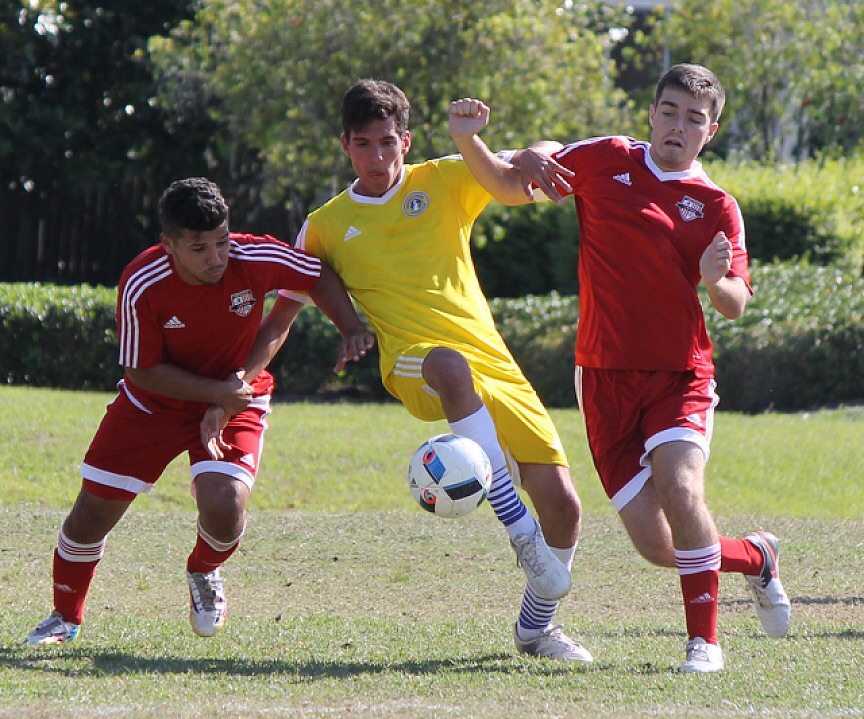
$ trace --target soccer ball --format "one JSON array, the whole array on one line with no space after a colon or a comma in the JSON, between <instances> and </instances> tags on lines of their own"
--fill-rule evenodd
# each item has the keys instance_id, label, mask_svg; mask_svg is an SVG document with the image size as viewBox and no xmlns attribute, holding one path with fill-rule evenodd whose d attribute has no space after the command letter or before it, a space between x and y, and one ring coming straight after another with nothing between
<instances>
[{"instance_id":1,"label":"soccer ball","mask_svg":"<svg viewBox=\"0 0 864 719\"><path fill-rule=\"evenodd\" d=\"M432 437L421 445L414 454L408 467L407 480L412 496L423 509L439 516L449 518L463 516L475 510L486 497L492 481L491 463L481 446L467 437L451 434L443 434Z\"/></svg>"}]
</instances>

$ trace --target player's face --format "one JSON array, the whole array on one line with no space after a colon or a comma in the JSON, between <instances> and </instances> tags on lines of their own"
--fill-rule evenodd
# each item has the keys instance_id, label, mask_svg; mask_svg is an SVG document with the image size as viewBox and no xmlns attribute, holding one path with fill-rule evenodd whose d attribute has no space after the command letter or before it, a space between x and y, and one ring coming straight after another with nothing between
<instances>
[{"instance_id":1,"label":"player's face","mask_svg":"<svg viewBox=\"0 0 864 719\"><path fill-rule=\"evenodd\" d=\"M230 242L227 222L213 230L201 231L183 230L179 237L172 237L163 233L161 238L162 244L167 253L172 256L175 270L182 280L193 285L215 285L221 280L227 267Z\"/></svg>"},{"instance_id":2,"label":"player's face","mask_svg":"<svg viewBox=\"0 0 864 719\"><path fill-rule=\"evenodd\" d=\"M342 140L343 149L351 160L358 179L354 189L361 195L379 197L384 195L398 180L404 164L404 159L411 146L410 130L400 135L394 117L383 119L376 119L360 130L352 131L349 138L343 133Z\"/></svg>"},{"instance_id":3,"label":"player's face","mask_svg":"<svg viewBox=\"0 0 864 719\"><path fill-rule=\"evenodd\" d=\"M701 150L711 139L718 129L718 123L711 120L711 98L697 98L679 88L665 88L656 105L651 106L649 116L651 127L651 157L661 170L669 172L688 170Z\"/></svg>"}]
</instances>

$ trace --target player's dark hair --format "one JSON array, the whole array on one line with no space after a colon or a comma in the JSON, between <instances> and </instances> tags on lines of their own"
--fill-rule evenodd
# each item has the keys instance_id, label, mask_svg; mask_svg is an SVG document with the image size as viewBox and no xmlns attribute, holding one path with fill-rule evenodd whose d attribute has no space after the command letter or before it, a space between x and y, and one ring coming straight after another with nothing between
<instances>
[{"instance_id":1,"label":"player's dark hair","mask_svg":"<svg viewBox=\"0 0 864 719\"><path fill-rule=\"evenodd\" d=\"M356 82L343 96L341 111L342 124L345 135L350 138L351 131L359 131L366 127L374 120L394 117L399 134L404 134L408 128L410 105L403 91L392 83L377 79L365 78Z\"/></svg>"},{"instance_id":2,"label":"player's dark hair","mask_svg":"<svg viewBox=\"0 0 864 719\"><path fill-rule=\"evenodd\" d=\"M718 78L706 67L694 64L683 63L672 66L660 79L656 87L654 103L656 107L659 103L662 92L668 87L682 89L697 98L708 98L711 102L711 108L710 113L712 122L717 122L725 104L725 92Z\"/></svg>"},{"instance_id":3,"label":"player's dark hair","mask_svg":"<svg viewBox=\"0 0 864 719\"><path fill-rule=\"evenodd\" d=\"M159 217L163 232L172 237L180 235L184 230L207 231L215 229L228 219L229 209L218 186L206 178L195 177L175 181L163 192L158 205Z\"/></svg>"}]
</instances>

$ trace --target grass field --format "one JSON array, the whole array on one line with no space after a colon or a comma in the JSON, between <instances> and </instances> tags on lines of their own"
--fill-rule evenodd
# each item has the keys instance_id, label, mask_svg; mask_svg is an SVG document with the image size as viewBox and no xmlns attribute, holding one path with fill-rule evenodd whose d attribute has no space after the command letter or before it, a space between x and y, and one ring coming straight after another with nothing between
<instances>
[{"instance_id":1,"label":"grass field","mask_svg":"<svg viewBox=\"0 0 864 719\"><path fill-rule=\"evenodd\" d=\"M574 570L574 587L557 618L596 655L594 665L576 667L514 655L511 634L523 582L502 532L487 506L463 520L441 520L415 509L402 479L411 449L441 426L422 425L395 405L276 405L246 539L225 570L232 612L227 628L215 639L197 639L188 627L183 563L194 539L194 517L184 464L178 462L112 533L88 603L88 617L78 641L38 651L19 642L50 609L50 559L59 525L78 489L77 466L110 395L0 388L0 412L7 441L0 452L0 717L68 718L97 717L407 717L864 717L864 509L861 467L864 412L850 408L803 415L719 415L709 473L709 497L721 530L734 535L762 525L781 536L783 577L793 604L793 629L785 640L763 638L740 576L723 575L720 630L728 671L708 677L677 675L685 639L675 574L649 566L636 556L600 490L586 453L578 412L555 412L587 514Z\"/></svg>"}]
</instances>

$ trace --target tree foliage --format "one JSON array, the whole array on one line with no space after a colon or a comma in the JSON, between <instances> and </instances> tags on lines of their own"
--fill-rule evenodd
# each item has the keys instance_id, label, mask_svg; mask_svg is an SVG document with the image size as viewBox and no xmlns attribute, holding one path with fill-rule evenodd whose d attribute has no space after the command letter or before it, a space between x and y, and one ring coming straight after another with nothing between
<instances>
[{"instance_id":1,"label":"tree foliage","mask_svg":"<svg viewBox=\"0 0 864 719\"><path fill-rule=\"evenodd\" d=\"M452 152L446 120L450 99L479 95L493 106L493 122L486 135L491 146L514 147L545 137L578 138L589 132L629 129L621 123L621 109L627 105L624 95L613 87L603 49L584 9L564 9L549 0L480 0L468 4L459 0L379 0L374 3L346 3L335 0L212 0L201 5L194 21L185 23L168 38L154 38L151 47L166 80L166 101L194 75L214 97L209 110L249 145L259 148L267 168L267 185L271 198L286 197L298 223L308 210L341 189L353 176L340 148L339 104L345 91L358 77L375 76L400 84L412 103L413 158L422 159Z\"/></svg>"},{"instance_id":2,"label":"tree foliage","mask_svg":"<svg viewBox=\"0 0 864 719\"><path fill-rule=\"evenodd\" d=\"M783 0L680 0L659 20L660 26L647 37L651 44L669 43L673 62L693 61L712 67L728 90L728 101L723 132L717 138L723 146L756 160L801 160L820 152L846 151L859 144L864 136L864 109L860 89L864 81L864 3L839 0L805 0L796 3Z\"/></svg>"},{"instance_id":3,"label":"tree foliage","mask_svg":"<svg viewBox=\"0 0 864 719\"><path fill-rule=\"evenodd\" d=\"M121 0L109 3L80 0L21 0L0 18L0 40L4 49L0 72L0 158L4 179L38 189L71 180L79 182L138 172L161 156L171 143L156 107L155 91L146 46L149 35L165 32L188 12L188 0L152 0L146 3Z\"/></svg>"}]
</instances>

